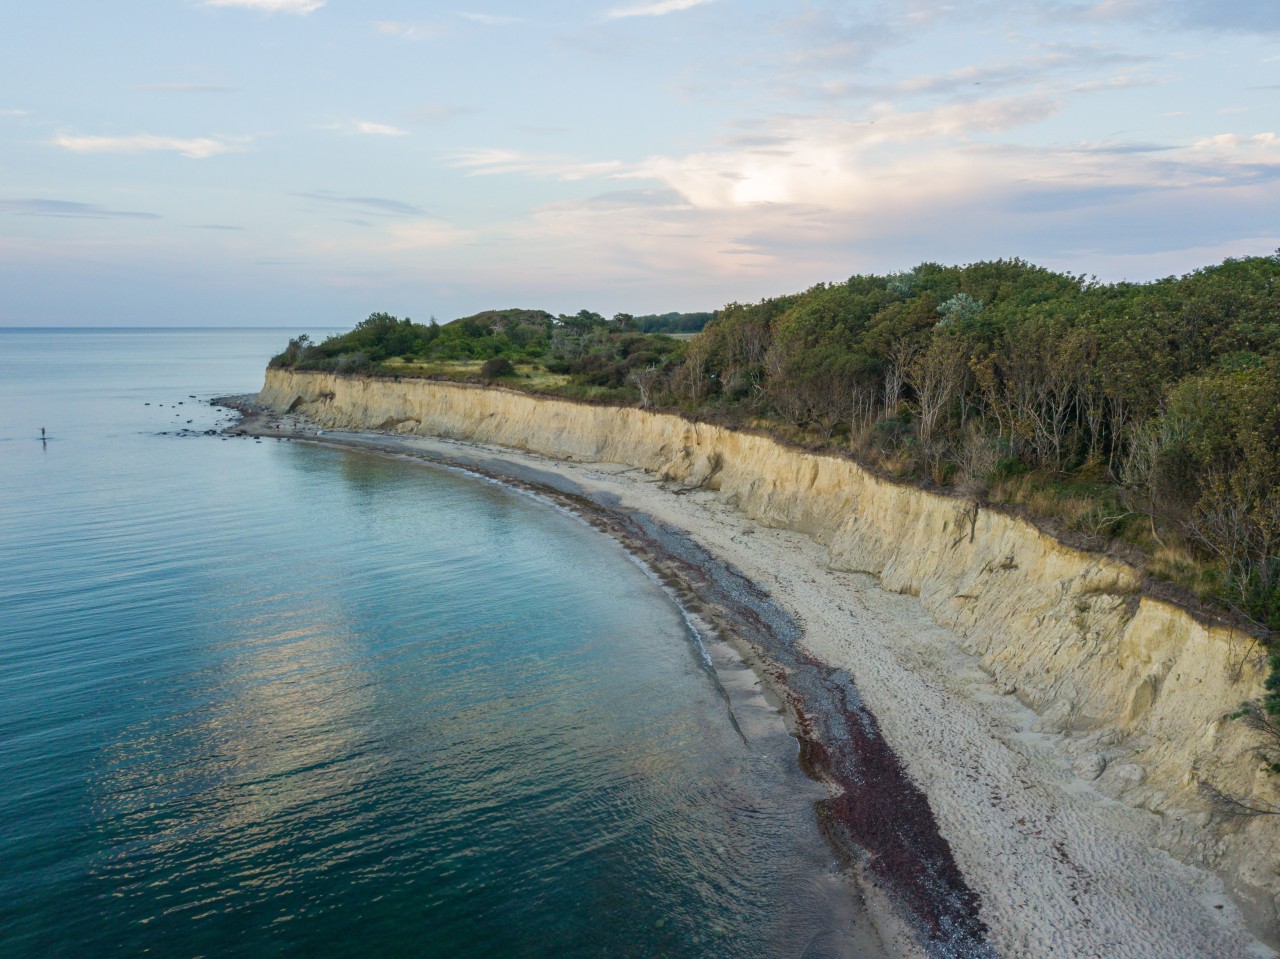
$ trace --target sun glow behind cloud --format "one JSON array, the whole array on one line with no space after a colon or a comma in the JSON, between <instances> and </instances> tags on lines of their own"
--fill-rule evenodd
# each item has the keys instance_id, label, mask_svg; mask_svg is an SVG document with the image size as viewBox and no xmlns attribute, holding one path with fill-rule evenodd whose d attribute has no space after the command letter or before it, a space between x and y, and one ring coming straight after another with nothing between
<instances>
[{"instance_id":1,"label":"sun glow behind cloud","mask_svg":"<svg viewBox=\"0 0 1280 959\"><path fill-rule=\"evenodd\" d=\"M1274 134L1217 136L1181 146L1079 143L1034 148L986 140L1050 120L1065 107L1057 96L1027 96L941 105L932 109L897 113L886 109L873 119L842 121L831 116L779 117L713 150L654 156L632 163L488 150L457 156L453 161L470 174L611 182L619 186L582 199L558 201L536 208L524 222L511 225L509 239L548 245L580 270L637 280L644 275L719 277L729 282L776 274L779 268L813 276L831 275L854 251L910 244L910 237L930 236L917 258L942 247L960 260L967 245L1006 243L1045 222L1078 220L1080 211L1096 209L1121 222L1127 217L1153 216L1177 194L1210 208L1223 190L1253 192L1280 178L1280 143ZM1106 251L1113 238L1104 232L1091 239L1098 252ZM1072 226L1068 242L1079 241L1079 229ZM1002 245L997 254L1016 255L1016 250Z\"/></svg>"}]
</instances>

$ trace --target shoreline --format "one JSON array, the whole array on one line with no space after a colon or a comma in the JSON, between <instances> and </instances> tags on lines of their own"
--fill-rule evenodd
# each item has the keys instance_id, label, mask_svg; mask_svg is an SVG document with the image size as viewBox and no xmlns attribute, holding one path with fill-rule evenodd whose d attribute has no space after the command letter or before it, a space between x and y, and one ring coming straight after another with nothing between
<instances>
[{"instance_id":1,"label":"shoreline","mask_svg":"<svg viewBox=\"0 0 1280 959\"><path fill-rule=\"evenodd\" d=\"M796 744L800 769L829 794L814 804L818 830L829 846L848 893L863 910L879 943L859 943L859 958L920 956L988 959L996 955L986 942L976 896L968 889L919 789L909 780L844 671L841 677L797 646L801 626L763 590L730 564L708 552L687 533L650 515L629 513L607 495L594 497L570 476L517 460L517 451L418 437L317 430L296 417L241 411L245 419L229 430L257 437L283 437L319 446L422 461L521 489L561 506L620 543L663 586L696 630L728 645L759 681Z\"/></svg>"},{"instance_id":2,"label":"shoreline","mask_svg":"<svg viewBox=\"0 0 1280 959\"><path fill-rule=\"evenodd\" d=\"M717 624L757 654L756 671L773 677L790 709L808 764L840 792L822 805L825 829L854 863L878 914L909 912L930 955L1262 956L1275 954L1247 933L1236 908L1212 874L1177 862L1151 845L1152 818L1108 800L1072 772L1069 757L1035 726L1036 715L996 688L990 676L911 597L887 592L869 575L831 570L821 547L801 534L759 526L706 490L673 488L636 468L543 457L505 448L396 434L318 432L294 417L272 415L239 427L256 435L297 437L333 446L424 458L582 500L619 518L633 517L637 542L664 529L680 534L693 552L677 559L687 588L700 595L716 584L697 581L716 565L738 579L721 588ZM797 635L787 637L784 622L768 623L770 603L797 625ZM606 529L629 546L628 529ZM897 835L898 850L882 844Z\"/></svg>"}]
</instances>

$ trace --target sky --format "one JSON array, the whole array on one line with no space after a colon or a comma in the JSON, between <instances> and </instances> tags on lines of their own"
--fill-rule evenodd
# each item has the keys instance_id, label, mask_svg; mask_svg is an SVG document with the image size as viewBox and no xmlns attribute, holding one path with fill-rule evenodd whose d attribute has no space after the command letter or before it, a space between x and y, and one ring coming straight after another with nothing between
<instances>
[{"instance_id":1,"label":"sky","mask_svg":"<svg viewBox=\"0 0 1280 959\"><path fill-rule=\"evenodd\" d=\"M0 6L0 326L185 325L348 327L375 310L442 322L491 307L640 313L709 310L862 274L1009 257L1104 280L1147 280L1280 248L1280 19L1271 0L900 0L895 3L739 0L486 0L481 5L375 0L45 0Z\"/></svg>"}]
</instances>

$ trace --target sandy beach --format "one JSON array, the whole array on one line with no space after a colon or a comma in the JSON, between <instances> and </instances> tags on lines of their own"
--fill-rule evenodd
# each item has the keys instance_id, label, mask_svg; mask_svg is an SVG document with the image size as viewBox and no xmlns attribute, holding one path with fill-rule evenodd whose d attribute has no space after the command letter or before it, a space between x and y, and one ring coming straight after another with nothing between
<instances>
[{"instance_id":1,"label":"sandy beach","mask_svg":"<svg viewBox=\"0 0 1280 959\"><path fill-rule=\"evenodd\" d=\"M959 937L908 935L906 922L921 931L921 911L904 902L904 889L867 868L877 856L865 857L856 872L891 952L969 955L992 954L1009 957L1169 957L1240 957L1277 955L1249 933L1218 877L1182 863L1154 847L1158 816L1109 800L1074 769L1068 741L1037 729L1037 715L996 684L951 631L936 625L914 597L886 591L872 576L830 569L825 549L799 533L760 526L710 491L678 489L643 471L619 465L553 460L519 451L415 436L320 431L294 416L248 419L240 429L451 464L593 504L618 516L641 516L679 534L752 584L799 626L796 654L847 676L908 778L926 797L932 819L964 881L936 898L958 902L971 890L978 922ZM786 686L765 661L756 666L765 682ZM965 910L958 907L940 921L950 923Z\"/></svg>"}]
</instances>

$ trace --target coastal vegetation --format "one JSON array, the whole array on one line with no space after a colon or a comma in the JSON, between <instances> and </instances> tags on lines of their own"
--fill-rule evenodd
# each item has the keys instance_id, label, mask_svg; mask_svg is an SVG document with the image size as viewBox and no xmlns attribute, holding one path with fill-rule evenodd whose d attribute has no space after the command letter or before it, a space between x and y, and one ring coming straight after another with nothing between
<instances>
[{"instance_id":1,"label":"coastal vegetation","mask_svg":"<svg viewBox=\"0 0 1280 959\"><path fill-rule=\"evenodd\" d=\"M628 314L558 316L531 310L491 311L438 326L375 313L348 333L314 345L300 337L271 362L277 366L369 375L412 375L496 381L510 387L598 402L630 403L771 433L790 442L848 454L879 473L954 492L975 502L1016 508L1089 545L1123 550L1145 568L1155 586L1163 581L1250 621L1264 637L1280 629L1280 255L1239 259L1150 283L1111 283L1050 271L1016 259L950 267L929 263L888 276L863 275L750 304L731 303L717 312L702 332L682 340L650 332ZM1277 651L1265 711L1280 717L1280 655Z\"/></svg>"},{"instance_id":2,"label":"coastal vegetation","mask_svg":"<svg viewBox=\"0 0 1280 959\"><path fill-rule=\"evenodd\" d=\"M642 333L632 316L620 313L610 320L588 310L558 317L544 311L511 309L485 312L443 324L422 324L375 312L349 332L314 345L306 336L297 338L270 363L277 367L371 375L426 376L451 379L499 379L511 386L562 393L585 399L627 399L631 374L650 368L664 368L678 362L682 346L670 336Z\"/></svg>"},{"instance_id":3,"label":"coastal vegetation","mask_svg":"<svg viewBox=\"0 0 1280 959\"><path fill-rule=\"evenodd\" d=\"M688 334L700 332L716 315L712 312L681 313L671 312L666 314L643 315L634 317L636 328L641 332L647 333Z\"/></svg>"}]
</instances>

